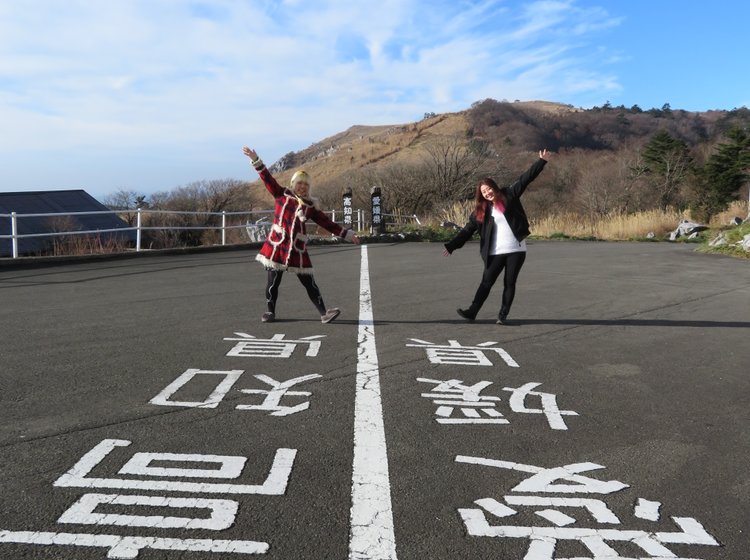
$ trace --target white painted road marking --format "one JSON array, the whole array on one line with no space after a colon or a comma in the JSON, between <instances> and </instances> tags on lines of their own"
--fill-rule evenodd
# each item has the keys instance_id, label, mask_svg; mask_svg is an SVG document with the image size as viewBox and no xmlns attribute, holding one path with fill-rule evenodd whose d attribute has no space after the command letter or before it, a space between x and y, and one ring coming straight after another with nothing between
<instances>
[{"instance_id":1,"label":"white painted road marking","mask_svg":"<svg viewBox=\"0 0 750 560\"><path fill-rule=\"evenodd\" d=\"M524 559L554 560L558 541L577 542L586 547L594 558L618 558L622 557L608 543L628 542L642 549L651 558L678 558L665 544L721 546L696 519L687 517L670 517L679 530L666 532L574 526L579 520L562 512L558 508L584 508L597 524L621 525L621 521L602 499L517 495L505 495L507 506L491 497L473 501L481 508L457 508L468 535L475 537L528 539L528 548ZM512 490L517 492L611 494L629 487L618 481L603 481L578 474L603 468L593 463L580 463L548 468L476 457L456 456L456 462L460 462L495 467L533 474ZM493 525L485 512L504 520L517 514L517 510L509 506L548 507L554 508L535 511L536 515L556 526ZM635 508L636 517L658 520L660 503L639 498ZM573 485L560 484L562 481L577 483Z\"/></svg>"},{"instance_id":2,"label":"white painted road marking","mask_svg":"<svg viewBox=\"0 0 750 560\"><path fill-rule=\"evenodd\" d=\"M363 245L361 249L360 304L358 339L358 355L354 419L354 445L351 520L350 560L397 560L396 552L387 455L373 318L367 247Z\"/></svg>"},{"instance_id":3,"label":"white painted road marking","mask_svg":"<svg viewBox=\"0 0 750 560\"><path fill-rule=\"evenodd\" d=\"M322 342L316 339L324 338L326 335L315 335L302 338L298 340L284 340L285 334L276 334L270 339L259 339L254 336L247 333L236 332L239 338L223 338L227 341L235 341L238 343L225 355L233 357L258 357L281 358L289 358L295 350L298 344L308 344L308 349L305 356L312 357L317 356Z\"/></svg>"},{"instance_id":4,"label":"white painted road marking","mask_svg":"<svg viewBox=\"0 0 750 560\"><path fill-rule=\"evenodd\" d=\"M100 534L42 532L30 531L8 531L0 530L0 543L95 547L109 548L106 558L115 559L133 559L137 558L141 550L189 551L198 552L249 554L265 554L270 547L266 542L199 539L182 539L151 537L127 536Z\"/></svg>"},{"instance_id":5,"label":"white painted road marking","mask_svg":"<svg viewBox=\"0 0 750 560\"><path fill-rule=\"evenodd\" d=\"M433 364L494 366L492 362L488 359L484 352L489 351L498 353L506 364L510 367L519 368L518 363L502 348L488 348L498 343L493 341L482 342L474 346L463 346L456 340L449 340L449 345L441 345L415 338L410 338L418 344L406 344L407 347L425 348L429 361Z\"/></svg>"},{"instance_id":6,"label":"white painted road marking","mask_svg":"<svg viewBox=\"0 0 750 560\"><path fill-rule=\"evenodd\" d=\"M661 506L660 502L646 500L642 498L639 498L635 508L635 516L642 519L653 521L658 521L660 517L659 510Z\"/></svg>"},{"instance_id":7,"label":"white painted road marking","mask_svg":"<svg viewBox=\"0 0 750 560\"><path fill-rule=\"evenodd\" d=\"M224 371L204 370L192 368L187 370L165 388L155 397L149 401L151 404L163 406L176 406L202 408L216 408L239 378L244 372L244 370L230 370ZM190 381L198 375L218 376L223 378L205 401L174 401L170 400L173 395Z\"/></svg>"},{"instance_id":8,"label":"white painted road marking","mask_svg":"<svg viewBox=\"0 0 750 560\"><path fill-rule=\"evenodd\" d=\"M188 529L205 529L219 531L229 529L234 523L240 505L235 501L223 499L188 498L153 496L120 495L100 494L85 494L58 518L58 523L94 525L109 525L135 527L147 527L165 529L175 528ZM150 506L162 508L207 509L211 512L209 518L170 517L159 515L145 516L141 515L108 513L95 513L96 508L101 504L131 506Z\"/></svg>"},{"instance_id":9,"label":"white painted road marking","mask_svg":"<svg viewBox=\"0 0 750 560\"><path fill-rule=\"evenodd\" d=\"M132 442L125 440L105 439L84 455L69 471L58 478L52 485L57 487L125 489L134 490L237 494L284 495L296 454L296 449L279 448L276 452L268 476L262 484L257 485L157 480L128 479L87 477L87 475L113 451L118 447L128 447ZM184 469L180 475L174 470L172 476L185 477L193 477L196 472L200 477L204 471ZM203 455L201 461L218 462L226 460L226 456Z\"/></svg>"},{"instance_id":10,"label":"white painted road marking","mask_svg":"<svg viewBox=\"0 0 750 560\"><path fill-rule=\"evenodd\" d=\"M246 457L236 456L228 456L175 453L150 453L140 452L134 454L130 460L119 470L118 474L161 477L205 478L220 479L218 478L233 479L239 478L247 461ZM196 468L154 467L150 465L155 462L187 462L219 465L219 468L202 469Z\"/></svg>"}]
</instances>

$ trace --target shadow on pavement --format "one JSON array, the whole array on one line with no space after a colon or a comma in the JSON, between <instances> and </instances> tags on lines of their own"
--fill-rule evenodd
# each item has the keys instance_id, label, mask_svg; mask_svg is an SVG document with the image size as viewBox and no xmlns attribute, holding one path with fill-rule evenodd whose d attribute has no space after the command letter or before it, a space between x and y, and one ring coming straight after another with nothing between
<instances>
[{"instance_id":1,"label":"shadow on pavement","mask_svg":"<svg viewBox=\"0 0 750 560\"><path fill-rule=\"evenodd\" d=\"M506 325L498 325L498 327L513 326L538 325L581 326L631 326L654 327L680 327L703 328L750 328L750 322L683 320L637 319L509 319ZM402 324L495 324L495 319L481 319L470 322L459 319L409 320L394 320L380 319L375 321L375 325Z\"/></svg>"}]
</instances>

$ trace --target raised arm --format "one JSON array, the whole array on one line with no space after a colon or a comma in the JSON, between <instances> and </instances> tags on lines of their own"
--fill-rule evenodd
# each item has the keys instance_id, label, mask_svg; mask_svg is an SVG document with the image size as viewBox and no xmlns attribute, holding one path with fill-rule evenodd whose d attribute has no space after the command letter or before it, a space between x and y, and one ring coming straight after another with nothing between
<instances>
[{"instance_id":1,"label":"raised arm","mask_svg":"<svg viewBox=\"0 0 750 560\"><path fill-rule=\"evenodd\" d=\"M551 152L546 149L539 151L539 158L525 173L520 176L518 180L509 187L508 193L509 197L516 198L521 196L527 187L541 172L551 156Z\"/></svg>"},{"instance_id":2,"label":"raised arm","mask_svg":"<svg viewBox=\"0 0 750 560\"><path fill-rule=\"evenodd\" d=\"M250 159L253 166L259 174L267 190L275 197L281 196L285 189L278 183L268 170L263 162L259 157L256 151L246 146L243 149L243 153Z\"/></svg>"}]
</instances>

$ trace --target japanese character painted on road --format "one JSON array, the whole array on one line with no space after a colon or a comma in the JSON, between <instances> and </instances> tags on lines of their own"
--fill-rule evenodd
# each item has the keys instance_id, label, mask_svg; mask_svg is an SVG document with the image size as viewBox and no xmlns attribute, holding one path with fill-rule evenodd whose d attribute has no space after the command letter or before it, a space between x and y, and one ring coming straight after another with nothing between
<instances>
[{"instance_id":1,"label":"japanese character painted on road","mask_svg":"<svg viewBox=\"0 0 750 560\"><path fill-rule=\"evenodd\" d=\"M432 399L434 404L438 406L436 413L438 423L443 424L505 424L509 423L495 407L500 398L492 396L481 396L480 392L493 383L491 382L483 381L470 386L464 385L462 381L455 379L444 381L425 378L417 378L418 382L435 384L436 386L430 393L421 393L422 397ZM463 415L462 419L451 417L457 408ZM484 414L484 419L480 416Z\"/></svg>"},{"instance_id":2,"label":"japanese character painted on road","mask_svg":"<svg viewBox=\"0 0 750 560\"><path fill-rule=\"evenodd\" d=\"M618 552L618 543L638 546L646 555L638 558L691 560L679 557L665 545L670 544L720 546L696 519L685 517L671 517L678 530L662 531L612 528L623 523L602 499L532 495L528 494L591 494L608 495L629 487L616 480L602 481L579 473L605 468L600 465L589 463L572 464L554 468L545 468L506 461L457 455L455 462L493 467L531 474L528 478L515 486L500 500L491 497L474 500L475 508L459 508L458 511L470 536L479 537L528 539L529 545L525 558L537 560L570 560L554 556L559 541L579 542L593 555L584 557L577 554L576 559L608 560L625 557ZM661 503L638 498L633 512L635 518L651 522L659 522ZM530 508L539 521L539 525L492 525L491 519L512 520L519 512L519 508ZM573 517L567 514L577 514L582 509L583 514Z\"/></svg>"},{"instance_id":3,"label":"japanese character painted on road","mask_svg":"<svg viewBox=\"0 0 750 560\"><path fill-rule=\"evenodd\" d=\"M534 414L544 414L551 428L557 430L568 430L567 426L562 418L564 415L577 416L579 413L568 410L559 410L557 403L557 398L555 394L532 391L532 390L542 384L530 382L523 385L517 388L504 387L503 390L511 392L509 403L512 410L517 413ZM528 408L525 403L526 396L536 396L540 397L541 403L541 408L537 409Z\"/></svg>"},{"instance_id":4,"label":"japanese character painted on road","mask_svg":"<svg viewBox=\"0 0 750 560\"><path fill-rule=\"evenodd\" d=\"M193 408L216 408L224 399L243 373L243 370L229 370L223 371L188 369L149 402L161 406L177 406ZM255 405L245 404L236 405L235 409L242 410L267 411L273 416L285 416L309 409L310 402L305 402L292 406L285 406L280 404L281 399L286 396L311 396L311 392L303 391L289 391L291 387L322 377L318 374L311 374L280 382L262 374L253 376L272 388L270 390L260 389L240 389L241 393L266 395L263 402ZM173 396L181 390L198 376L218 379L218 383L209 396L204 401L188 401L172 400Z\"/></svg>"},{"instance_id":5,"label":"japanese character painted on road","mask_svg":"<svg viewBox=\"0 0 750 560\"><path fill-rule=\"evenodd\" d=\"M445 424L508 424L509 422L496 408L500 398L495 396L480 395L481 391L493 384L488 381L482 381L473 385L465 385L461 380L453 379L445 381L425 378L416 378L419 382L436 384L435 388L430 393L421 393L422 397L432 399L434 404L438 406L436 413L438 423ZM509 400L510 407L513 412L529 414L544 414L551 428L559 430L568 430L562 415L577 415L575 411L559 410L554 394L531 391L541 383L528 383L518 388L503 388L512 393ZM541 400L541 409L528 408L524 402L529 395L539 396ZM463 414L463 418L451 417L457 410Z\"/></svg>"},{"instance_id":6,"label":"japanese character painted on road","mask_svg":"<svg viewBox=\"0 0 750 560\"><path fill-rule=\"evenodd\" d=\"M241 504L237 500L204 496L209 495L256 495L277 496L285 493L296 455L296 449L276 449L268 474L260 484L237 481L242 475L248 457L186 453L136 452L128 459L114 476L105 477L90 474L96 469L100 472L102 464L109 465L116 449L132 445L128 440L105 439L84 455L70 470L55 481L54 487L95 489L99 492L84 494L57 519L58 523L65 524L125 527L167 530L172 529L214 531L225 531L234 525ZM98 528L95 533L26 531L0 530L0 543L53 546L75 546L107 549L107 559L136 559L141 550L182 551L228 554L265 554L269 548L268 543L257 541L190 538L153 537L151 533L140 535L104 534ZM138 505L140 510L154 508L154 515L134 515L131 509ZM165 509L191 512L180 516L164 516ZM150 493L146 495L102 493L107 490ZM196 510L208 510L208 516L191 517ZM116 513L117 507L124 508L124 513ZM179 496L162 495L177 492ZM105 506L102 512L95 511L101 506Z\"/></svg>"},{"instance_id":7,"label":"japanese character painted on road","mask_svg":"<svg viewBox=\"0 0 750 560\"><path fill-rule=\"evenodd\" d=\"M498 353L508 367L519 367L513 358L502 348L490 348L498 342L487 341L473 346L462 346L457 340L449 340L447 345L441 345L418 339L409 339L418 344L406 344L407 347L425 348L430 363L435 364L464 365L493 366L490 360L484 352L493 352Z\"/></svg>"},{"instance_id":8,"label":"japanese character painted on road","mask_svg":"<svg viewBox=\"0 0 750 560\"><path fill-rule=\"evenodd\" d=\"M192 408L216 408L244 372L243 370L204 370L191 368L187 370L155 396L149 403L160 406L176 406ZM198 376L204 376L210 378L217 379L217 385L204 401L171 400L173 396Z\"/></svg>"},{"instance_id":9,"label":"japanese character painted on road","mask_svg":"<svg viewBox=\"0 0 750 560\"><path fill-rule=\"evenodd\" d=\"M262 381L273 388L270 390L260 390L244 389L240 392L247 394L261 394L266 396L263 402L257 405L237 405L235 409L246 410L250 410L269 411L272 416L287 416L308 409L310 404L308 401L292 406L284 406L280 404L280 400L285 396L310 396L312 393L305 391L289 391L292 386L323 377L317 374L312 374L292 379L284 382L278 382L265 375L255 375L256 379Z\"/></svg>"},{"instance_id":10,"label":"japanese character painted on road","mask_svg":"<svg viewBox=\"0 0 750 560\"><path fill-rule=\"evenodd\" d=\"M321 343L318 339L324 338L326 335L315 335L306 337L296 340L288 340L284 338L286 334L275 334L271 339L261 339L246 333L236 332L237 338L225 338L222 340L238 342L226 355L234 357L256 357L279 358L289 358L293 353L299 344L308 346L305 356L314 357L318 355Z\"/></svg>"}]
</instances>

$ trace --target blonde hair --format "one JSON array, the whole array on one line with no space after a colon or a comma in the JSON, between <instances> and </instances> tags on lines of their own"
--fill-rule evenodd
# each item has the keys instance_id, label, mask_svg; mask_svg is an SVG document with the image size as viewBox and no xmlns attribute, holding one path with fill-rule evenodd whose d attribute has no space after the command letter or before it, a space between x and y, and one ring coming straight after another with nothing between
<instances>
[{"instance_id":1,"label":"blonde hair","mask_svg":"<svg viewBox=\"0 0 750 560\"><path fill-rule=\"evenodd\" d=\"M306 171L302 170L298 170L300 171L295 172L292 177L289 185L293 188L298 182L302 182L307 183L309 187L311 183L309 175Z\"/></svg>"}]
</instances>

